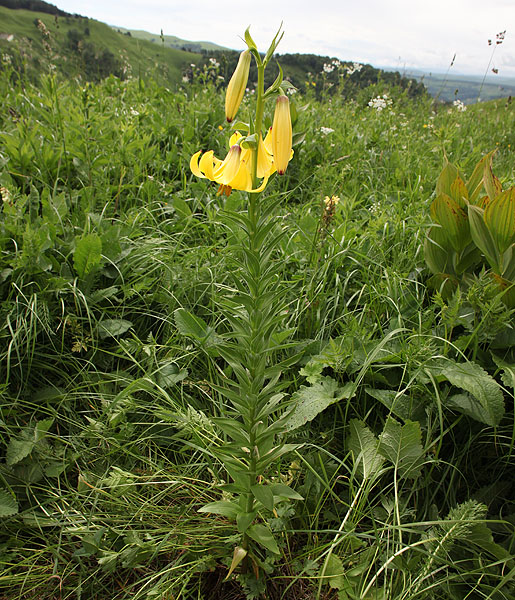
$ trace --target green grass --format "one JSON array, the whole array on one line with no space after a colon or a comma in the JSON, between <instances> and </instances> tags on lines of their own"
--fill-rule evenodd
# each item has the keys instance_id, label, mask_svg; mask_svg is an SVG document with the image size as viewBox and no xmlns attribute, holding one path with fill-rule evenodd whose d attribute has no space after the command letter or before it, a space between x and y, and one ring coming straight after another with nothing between
<instances>
[{"instance_id":1,"label":"green grass","mask_svg":"<svg viewBox=\"0 0 515 600\"><path fill-rule=\"evenodd\" d=\"M133 37L149 41L156 44L162 44L164 40L164 45L173 48L179 49L186 48L193 51L198 52L202 50L208 51L223 50L229 50L227 48L211 42L205 41L190 41L182 39L176 36L164 34L162 38L160 34L152 33L142 30L125 29L125 28L113 26L113 29L118 30L124 33L129 32Z\"/></svg>"},{"instance_id":2,"label":"green grass","mask_svg":"<svg viewBox=\"0 0 515 600\"><path fill-rule=\"evenodd\" d=\"M5 53L16 53L18 61L24 64L26 69L33 75L47 72L51 68L55 68L69 76L80 76L87 72L90 79L95 77L93 64L83 64L91 60L80 50L72 50L69 45L69 34L74 31L80 38L83 44L91 44L95 53L101 57L103 51L108 50L113 56L116 70L125 76L152 77L167 85L173 85L179 82L186 67L200 59L201 55L155 44L149 41L130 37L116 31L104 23L81 17L55 17L48 14L22 10L12 10L0 6L0 33L15 35L13 40L0 39L0 50ZM48 41L34 23L35 19L41 19L50 34ZM50 47L45 47L43 43L44 38Z\"/></svg>"},{"instance_id":3,"label":"green grass","mask_svg":"<svg viewBox=\"0 0 515 600\"><path fill-rule=\"evenodd\" d=\"M431 293L421 245L431 221L429 207L445 155L468 175L481 156L497 147L493 169L506 188L514 185L515 108L503 100L471 106L463 113L449 106L434 108L429 99L411 100L403 90L377 85L360 91L354 101L295 94L300 111L296 130L307 132L283 178L273 177L264 193L280 198L277 211L285 233L275 259L287 309L284 325L294 327L292 352L300 358L283 373L286 393L298 401L323 385L357 384L355 396L334 402L305 425L292 430L285 441L302 445L276 463L268 476L288 482L305 500L279 504L275 515L262 515L280 541L280 557L265 555L259 581L247 575L224 581L237 537L225 518L196 512L202 505L219 499L227 474L209 450L224 439L213 418L224 413L223 399L214 388L227 364L208 347L183 334L173 311L184 307L222 335L228 326L218 309L219 298L232 294L235 236L222 209L242 210L246 195L216 196L216 186L191 176L189 157L200 148L224 157L227 143L223 95L210 84L192 83L173 92L152 81L108 79L90 86L43 76L40 87L16 78L5 64L0 77L0 184L3 188L0 228L0 446L4 459L0 465L0 564L0 597L29 600L40 598L84 599L231 598L257 597L266 585L266 599L509 599L513 597L514 503L513 346L501 337L513 328L513 314L493 297L488 281L478 273L473 296L445 301ZM441 361L476 362L503 395L506 411L500 423L491 427L453 408L448 398L466 391L442 371ZM387 435L402 426L406 439L396 462L390 454L365 479L354 450L357 432L386 444ZM322 204L325 196L340 196L335 216L322 228ZM386 93L393 99L392 107L378 113L367 101ZM138 41L112 32L112 46L120 38L136 50Z\"/></svg>"}]
</instances>

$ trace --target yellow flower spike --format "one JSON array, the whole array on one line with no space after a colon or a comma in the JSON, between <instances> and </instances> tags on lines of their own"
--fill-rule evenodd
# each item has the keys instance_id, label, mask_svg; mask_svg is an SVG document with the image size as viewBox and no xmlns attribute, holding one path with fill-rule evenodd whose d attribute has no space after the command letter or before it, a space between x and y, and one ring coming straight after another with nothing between
<instances>
[{"instance_id":1,"label":"yellow flower spike","mask_svg":"<svg viewBox=\"0 0 515 600\"><path fill-rule=\"evenodd\" d=\"M225 111L227 122L232 122L236 115L244 95L246 88L248 79L251 60L251 54L249 50L245 50L240 55L238 63L227 87L225 105Z\"/></svg>"},{"instance_id":2,"label":"yellow flower spike","mask_svg":"<svg viewBox=\"0 0 515 600\"><path fill-rule=\"evenodd\" d=\"M272 145L275 168L280 175L284 174L292 154L292 129L289 102L288 96L283 95L279 95L276 101L276 105L272 127Z\"/></svg>"}]
</instances>

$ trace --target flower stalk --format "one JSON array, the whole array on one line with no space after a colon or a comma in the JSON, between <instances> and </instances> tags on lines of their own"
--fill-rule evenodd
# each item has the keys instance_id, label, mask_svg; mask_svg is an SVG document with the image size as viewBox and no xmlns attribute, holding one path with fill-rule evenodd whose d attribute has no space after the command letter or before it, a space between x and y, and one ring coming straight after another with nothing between
<instances>
[{"instance_id":1,"label":"flower stalk","mask_svg":"<svg viewBox=\"0 0 515 600\"><path fill-rule=\"evenodd\" d=\"M220 185L219 193L230 194L232 189L250 192L246 212L224 212L226 219L241 230L241 241L234 251L234 294L217 302L230 327L218 349L219 353L231 368L231 375L223 376L220 385L213 386L226 400L222 415L214 419L228 441L212 452L223 464L230 480L222 488L232 499L211 503L201 508L201 512L219 514L234 520L241 538L233 553L230 574L239 566L247 570L251 560L254 573L266 553L279 554L278 544L266 523L266 518L279 503L302 498L285 484L267 481L267 473L282 455L296 447L283 442L288 414L281 390L286 386L280 379L281 372L293 359L278 360L278 353L284 350L286 336L280 331L284 326L285 296L273 257L281 238L276 218L272 214L274 204L259 196L275 170L283 174L291 157L291 121L283 108L284 100L280 101L280 116L264 139L262 132L267 97L281 95L282 71L274 84L264 92L264 71L280 38L278 32L263 60L247 30L244 36L249 48L245 57L254 56L257 65L256 104L254 118L247 127L246 135L236 132L231 136L229 153L223 161L215 157L212 151L193 155L190 165L194 175L214 181ZM248 65L242 66L242 54L226 96L226 116L233 119L243 97L240 93L243 83L247 84ZM280 144L280 169L274 151L274 127L278 127Z\"/></svg>"}]
</instances>

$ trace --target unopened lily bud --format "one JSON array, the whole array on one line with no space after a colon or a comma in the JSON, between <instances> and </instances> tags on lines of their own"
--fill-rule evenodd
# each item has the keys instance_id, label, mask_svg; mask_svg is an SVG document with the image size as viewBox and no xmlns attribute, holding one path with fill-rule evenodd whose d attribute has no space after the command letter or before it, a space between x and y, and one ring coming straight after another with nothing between
<instances>
[{"instance_id":1,"label":"unopened lily bud","mask_svg":"<svg viewBox=\"0 0 515 600\"><path fill-rule=\"evenodd\" d=\"M277 99L272 127L272 147L275 167L279 174L284 174L292 153L292 128L289 101L288 97L284 95L280 95Z\"/></svg>"},{"instance_id":2,"label":"unopened lily bud","mask_svg":"<svg viewBox=\"0 0 515 600\"><path fill-rule=\"evenodd\" d=\"M251 54L249 50L245 50L240 55L238 63L229 83L227 88L225 106L225 111L227 122L231 122L235 118L246 89L249 73L251 58Z\"/></svg>"}]
</instances>

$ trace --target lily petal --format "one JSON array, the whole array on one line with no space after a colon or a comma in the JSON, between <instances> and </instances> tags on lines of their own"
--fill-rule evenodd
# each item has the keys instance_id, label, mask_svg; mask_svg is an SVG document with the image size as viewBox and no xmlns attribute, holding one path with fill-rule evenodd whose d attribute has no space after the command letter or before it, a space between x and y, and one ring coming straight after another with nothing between
<instances>
[{"instance_id":1,"label":"lily petal","mask_svg":"<svg viewBox=\"0 0 515 600\"><path fill-rule=\"evenodd\" d=\"M199 162L199 168L201 172L203 172L205 177L213 181L214 181L213 164L214 161L213 158L214 151L210 150L203 155Z\"/></svg>"},{"instance_id":2,"label":"lily petal","mask_svg":"<svg viewBox=\"0 0 515 600\"><path fill-rule=\"evenodd\" d=\"M201 171L199 167L199 157L202 153L202 151L199 151L193 155L190 160L190 168L193 174L198 177L203 178L205 178L205 176Z\"/></svg>"}]
</instances>

